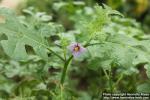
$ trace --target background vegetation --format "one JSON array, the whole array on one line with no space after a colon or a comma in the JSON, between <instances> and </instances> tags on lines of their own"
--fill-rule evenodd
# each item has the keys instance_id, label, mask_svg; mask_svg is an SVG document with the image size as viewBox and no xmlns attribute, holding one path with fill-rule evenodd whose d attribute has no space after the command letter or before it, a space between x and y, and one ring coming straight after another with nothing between
<instances>
[{"instance_id":1,"label":"background vegetation","mask_svg":"<svg viewBox=\"0 0 150 100\"><path fill-rule=\"evenodd\" d=\"M123 0L107 0L105 1L93 0L31 0L21 1L15 9L15 14L10 10L1 8L0 11L1 18L0 19L0 39L1 43L0 48L0 100L100 100L102 92L129 92L133 93L138 92L143 92L150 93L150 66L149 68L150 54L149 46L150 38L149 34L150 32L150 4L148 0ZM73 42L77 42L83 45L89 44L86 48L87 52L82 55L78 58L73 58L72 62L68 68L67 74L65 80L64 85L60 84L61 73L64 67L63 62L56 55L64 56L64 59L68 58L71 54L66 47ZM51 51L39 43L45 44L49 46ZM26 38L21 38L25 36L29 37L33 40ZM27 44L23 47L21 44ZM51 50L57 52L54 54ZM36 43L32 40L40 42Z\"/></svg>"}]
</instances>

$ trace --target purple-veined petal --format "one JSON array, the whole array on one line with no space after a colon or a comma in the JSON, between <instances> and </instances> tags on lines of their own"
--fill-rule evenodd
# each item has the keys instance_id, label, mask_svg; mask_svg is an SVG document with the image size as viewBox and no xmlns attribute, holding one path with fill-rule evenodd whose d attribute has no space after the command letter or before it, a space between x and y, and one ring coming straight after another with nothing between
<instances>
[{"instance_id":1,"label":"purple-veined petal","mask_svg":"<svg viewBox=\"0 0 150 100\"><path fill-rule=\"evenodd\" d=\"M86 51L86 47L85 49L80 43L71 43L68 47L68 48L72 53L74 57L78 57L83 53Z\"/></svg>"}]
</instances>

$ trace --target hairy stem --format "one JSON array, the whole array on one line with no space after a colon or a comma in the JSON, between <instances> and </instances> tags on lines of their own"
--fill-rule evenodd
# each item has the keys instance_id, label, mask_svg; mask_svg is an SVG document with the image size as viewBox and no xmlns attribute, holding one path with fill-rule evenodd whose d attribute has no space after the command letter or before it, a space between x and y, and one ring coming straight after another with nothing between
<instances>
[{"instance_id":1,"label":"hairy stem","mask_svg":"<svg viewBox=\"0 0 150 100\"><path fill-rule=\"evenodd\" d=\"M63 70L61 77L61 84L63 85L65 79L68 66L73 57L74 56L70 56L68 60L66 61L65 62Z\"/></svg>"},{"instance_id":2,"label":"hairy stem","mask_svg":"<svg viewBox=\"0 0 150 100\"><path fill-rule=\"evenodd\" d=\"M123 78L123 74L121 74L117 81L116 80L115 86L117 86L122 78Z\"/></svg>"},{"instance_id":3,"label":"hairy stem","mask_svg":"<svg viewBox=\"0 0 150 100\"><path fill-rule=\"evenodd\" d=\"M107 79L109 83L109 87L112 94L113 91L112 81L111 78L112 78L111 75L111 70L109 70L109 74L107 73L105 69L102 71L104 71L104 75L105 74Z\"/></svg>"},{"instance_id":4,"label":"hairy stem","mask_svg":"<svg viewBox=\"0 0 150 100\"><path fill-rule=\"evenodd\" d=\"M111 94L113 91L112 80L112 76L111 69L109 71L109 83Z\"/></svg>"},{"instance_id":5,"label":"hairy stem","mask_svg":"<svg viewBox=\"0 0 150 100\"><path fill-rule=\"evenodd\" d=\"M48 48L47 49L59 58L63 61L66 61L62 58L64 57L62 57L52 50L53 49Z\"/></svg>"},{"instance_id":6,"label":"hairy stem","mask_svg":"<svg viewBox=\"0 0 150 100\"><path fill-rule=\"evenodd\" d=\"M55 55L62 59L65 63L64 62L64 66L61 77L61 84L63 85L65 80L67 69L69 64L73 57L73 55L68 58L70 59L66 60L66 58L64 59L58 55L56 53ZM90 40L88 43L87 41L87 45L86 43L84 47L88 47L88 46L100 44L105 44L103 43L99 43L89 44ZM64 56L65 58L65 53Z\"/></svg>"},{"instance_id":7,"label":"hairy stem","mask_svg":"<svg viewBox=\"0 0 150 100\"><path fill-rule=\"evenodd\" d=\"M96 45L105 44L104 42L100 43L93 43L91 44L89 43L84 46L85 47Z\"/></svg>"}]
</instances>

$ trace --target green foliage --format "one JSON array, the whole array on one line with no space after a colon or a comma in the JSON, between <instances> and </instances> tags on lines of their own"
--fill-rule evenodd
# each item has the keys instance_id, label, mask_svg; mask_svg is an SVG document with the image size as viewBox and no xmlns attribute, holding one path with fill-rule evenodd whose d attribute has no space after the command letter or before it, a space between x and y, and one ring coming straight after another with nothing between
<instances>
[{"instance_id":1,"label":"green foliage","mask_svg":"<svg viewBox=\"0 0 150 100\"><path fill-rule=\"evenodd\" d=\"M118 12L105 5L90 7L83 4L85 2L57 2L59 3L54 3L55 9L53 8L57 14L61 14L65 12L65 17L67 14L67 22L71 22L71 28L66 27L63 22L63 26L57 23L63 21L58 18L54 22L54 17L43 12L34 12L33 8L23 9L24 15L18 17L12 10L5 8L0 8L0 14L2 21L0 24L0 38L2 49L6 54L0 54L4 56L0 60L0 97L6 99L11 99L18 100L16 99L47 100L84 100L99 99L102 92L144 92L148 92L147 88L150 84L148 82L144 84L140 84L141 80L136 83L140 76L140 70L136 67L145 66L148 78L149 76L149 63L150 59L149 52L149 35L144 34L139 23L132 19L125 18ZM86 50L82 56L75 58L72 55L68 50L68 46L73 42L77 42L84 46ZM70 9L66 9L68 6ZM64 80L66 75L66 81Z\"/></svg>"},{"instance_id":2,"label":"green foliage","mask_svg":"<svg viewBox=\"0 0 150 100\"><path fill-rule=\"evenodd\" d=\"M37 31L35 27L30 25L26 26L20 22L16 15L10 10L5 8L1 8L0 13L2 17L5 17L5 23L1 23L0 26L1 30L0 32L6 35L8 39L9 40L2 40L1 43L3 47L6 54L13 58L17 60L26 60L28 56L27 57L27 53L25 49L26 44L28 46L34 47L33 48L36 54L43 58L43 59L48 60L48 57L47 52L48 54L47 48L49 48L50 47L47 40L44 38L49 37L50 37L50 35L54 34L55 30L55 27L50 24L46 25L40 25L44 27L40 27Z\"/></svg>"},{"instance_id":3,"label":"green foliage","mask_svg":"<svg viewBox=\"0 0 150 100\"><path fill-rule=\"evenodd\" d=\"M150 90L149 86L150 88L149 83L145 83L140 85L137 87L138 92L142 92L149 93L150 91Z\"/></svg>"},{"instance_id":4,"label":"green foliage","mask_svg":"<svg viewBox=\"0 0 150 100\"><path fill-rule=\"evenodd\" d=\"M6 21L5 23L1 23L0 27L1 33L4 33L8 38L8 40L2 40L1 43L6 53L10 56L18 60L22 60L27 59L27 54L25 49L25 45L27 45L32 46L36 53L43 56L43 57L47 59L45 47L47 47L46 41L44 40L44 36L41 31L41 33L36 32L32 27L26 27L22 24L19 21L12 11L9 10L5 8L4 8L0 10L1 17L2 16L6 18L5 21Z\"/></svg>"}]
</instances>

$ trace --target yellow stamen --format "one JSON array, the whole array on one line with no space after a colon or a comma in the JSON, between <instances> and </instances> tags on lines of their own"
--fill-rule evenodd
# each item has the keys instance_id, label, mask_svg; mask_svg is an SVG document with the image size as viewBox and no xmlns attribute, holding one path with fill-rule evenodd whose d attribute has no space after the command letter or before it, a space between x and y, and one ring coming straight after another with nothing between
<instances>
[{"instance_id":1,"label":"yellow stamen","mask_svg":"<svg viewBox=\"0 0 150 100\"><path fill-rule=\"evenodd\" d=\"M80 46L76 46L74 49L75 52L78 52L80 48L78 47Z\"/></svg>"}]
</instances>

